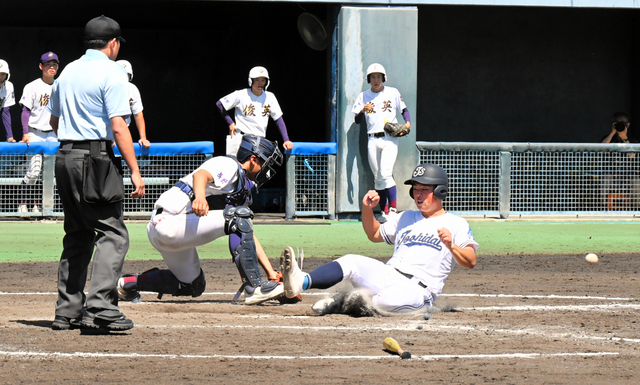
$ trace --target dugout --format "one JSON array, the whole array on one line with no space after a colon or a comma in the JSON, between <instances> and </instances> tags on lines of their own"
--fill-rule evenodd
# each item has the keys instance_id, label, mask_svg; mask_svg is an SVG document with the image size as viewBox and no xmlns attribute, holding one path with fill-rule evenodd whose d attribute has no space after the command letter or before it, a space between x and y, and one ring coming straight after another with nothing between
<instances>
[{"instance_id":1,"label":"dugout","mask_svg":"<svg viewBox=\"0 0 640 385\"><path fill-rule=\"evenodd\" d=\"M273 79L269 90L277 94L293 141L326 142L336 141L348 115L339 116L336 93L345 70L336 64L336 52L346 50L337 37L339 16L345 8L371 8L383 12L387 10L416 9L416 64L414 73L404 73L392 63L389 85L397 86L396 80L405 78L415 82L413 130L416 141L524 142L596 142L608 131L611 114L620 110L631 114L632 132L640 120L638 47L639 41L638 2L630 0L519 0L487 1L469 0L381 1L229 1L113 0L105 3L74 0L61 0L53 6L42 0L26 0L3 4L1 57L9 62L17 99L28 82L40 76L36 59L50 49L59 54L62 66L82 55L81 34L85 22L102 13L120 22L126 40L119 57L130 61L134 67L134 82L142 92L149 138L154 142L211 140L217 149L223 149L226 127L213 108L216 101L231 91L245 87L248 70L257 64L267 66ZM323 21L331 42L325 51L312 50L301 40L296 27L297 17L306 10ZM347 192L356 197L370 182L367 163L358 164L358 174L349 176L363 186ZM350 195L338 191L337 211L358 212L358 200L339 202ZM285 188L285 172L279 172L269 188ZM20 110L11 110L15 135L20 130ZM405 33L406 26L388 21L382 27ZM405 64L405 54L391 53L384 57ZM281 140L274 125L268 129L270 139ZM369 52L366 43L361 52Z\"/></svg>"}]
</instances>

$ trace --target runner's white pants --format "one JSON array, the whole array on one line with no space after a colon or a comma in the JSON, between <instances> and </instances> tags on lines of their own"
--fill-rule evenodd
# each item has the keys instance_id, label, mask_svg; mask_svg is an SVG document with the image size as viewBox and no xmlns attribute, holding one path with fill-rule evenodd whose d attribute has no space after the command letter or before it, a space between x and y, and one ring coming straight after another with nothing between
<instances>
[{"instance_id":1,"label":"runner's white pants","mask_svg":"<svg viewBox=\"0 0 640 385\"><path fill-rule=\"evenodd\" d=\"M355 288L364 288L371 295L373 307L384 311L397 313L417 311L432 303L432 295L428 288L421 287L416 279L409 279L398 272L395 268L375 259L359 255L349 254L336 260L342 268L344 280L349 280Z\"/></svg>"}]
</instances>

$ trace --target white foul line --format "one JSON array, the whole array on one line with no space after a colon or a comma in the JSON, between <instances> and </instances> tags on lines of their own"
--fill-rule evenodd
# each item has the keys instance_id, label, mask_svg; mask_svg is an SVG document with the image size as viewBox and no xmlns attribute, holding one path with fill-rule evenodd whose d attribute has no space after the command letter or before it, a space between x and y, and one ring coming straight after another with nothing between
<instances>
[{"instance_id":1,"label":"white foul line","mask_svg":"<svg viewBox=\"0 0 640 385\"><path fill-rule=\"evenodd\" d=\"M358 356L341 355L313 356L297 356L293 355L283 356L239 355L199 355L175 354L105 353L75 352L71 353L53 352L49 353L43 352L22 352L0 351L0 356L41 359L46 358L161 358L175 359L177 358L196 359L266 359L291 360L295 359L310 360L343 359L377 360L384 359L400 359L394 355ZM578 356L582 357L605 356L619 355L621 353L615 352L574 352L572 353L515 353L493 354L449 355L415 355L411 359L426 360L430 360L449 359L453 358L460 359L484 359L507 358L541 358L563 356Z\"/></svg>"},{"instance_id":2,"label":"white foul line","mask_svg":"<svg viewBox=\"0 0 640 385\"><path fill-rule=\"evenodd\" d=\"M548 295L504 294L484 294L462 293L458 293L456 294L440 294L439 297L465 297L488 298L516 298L539 299L570 299L593 300L626 301L632 301L638 298L612 297L590 296L576 296ZM57 292L4 292L0 291L0 295L57 295ZM236 294L235 292L206 292L201 295L222 296L232 296ZM330 296L332 292L305 292L304 296ZM142 291L141 294L157 295L157 293Z\"/></svg>"}]
</instances>

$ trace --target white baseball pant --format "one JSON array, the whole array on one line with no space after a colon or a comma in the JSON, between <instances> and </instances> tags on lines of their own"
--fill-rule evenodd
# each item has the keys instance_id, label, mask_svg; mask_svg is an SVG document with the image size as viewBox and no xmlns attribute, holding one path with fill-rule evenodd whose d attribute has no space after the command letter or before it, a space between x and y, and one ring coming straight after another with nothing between
<instances>
[{"instance_id":1,"label":"white baseball pant","mask_svg":"<svg viewBox=\"0 0 640 385\"><path fill-rule=\"evenodd\" d=\"M386 135L382 137L369 137L368 144L368 158L371 169L374 176L375 190L381 190L390 188L396 185L393 175L393 170L398 152L398 138L396 138Z\"/></svg>"},{"instance_id":2,"label":"white baseball pant","mask_svg":"<svg viewBox=\"0 0 640 385\"><path fill-rule=\"evenodd\" d=\"M35 154L29 161L29 165L25 175L23 178L23 183L31 185L35 184L39 177L42 169L43 158L41 154ZM30 142L57 142L57 137L53 131L40 131L29 127L29 133L28 133Z\"/></svg>"},{"instance_id":3,"label":"white baseball pant","mask_svg":"<svg viewBox=\"0 0 640 385\"><path fill-rule=\"evenodd\" d=\"M199 257L196 247L206 244L226 235L224 231L225 221L222 210L209 211L207 216L199 217L192 213L172 214L165 211L158 215L154 213L147 227L149 241L161 254L167 266L180 282L192 282L199 276L201 269Z\"/></svg>"},{"instance_id":4,"label":"white baseball pant","mask_svg":"<svg viewBox=\"0 0 640 385\"><path fill-rule=\"evenodd\" d=\"M420 287L416 279L409 279L400 273L393 267L371 258L359 255L349 254L336 260L342 268L344 280L349 280L355 288L363 288L370 292L373 306L385 312L401 313L417 311L432 303L432 295L428 288Z\"/></svg>"}]
</instances>

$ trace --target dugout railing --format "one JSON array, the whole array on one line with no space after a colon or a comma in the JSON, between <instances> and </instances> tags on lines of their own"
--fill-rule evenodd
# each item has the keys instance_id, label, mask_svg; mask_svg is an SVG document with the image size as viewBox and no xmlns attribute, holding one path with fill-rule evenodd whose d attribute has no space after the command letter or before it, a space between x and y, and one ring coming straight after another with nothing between
<instances>
[{"instance_id":1,"label":"dugout railing","mask_svg":"<svg viewBox=\"0 0 640 385\"><path fill-rule=\"evenodd\" d=\"M335 180L337 143L323 143L295 142L292 150L285 151L288 157L286 165L286 179L287 197L285 209L285 216L289 219L300 216L321 216L330 219L335 219Z\"/></svg>"},{"instance_id":2,"label":"dugout railing","mask_svg":"<svg viewBox=\"0 0 640 385\"><path fill-rule=\"evenodd\" d=\"M639 174L640 144L527 143L418 142L416 145L421 163L427 162L440 165L448 172L450 183L450 194L444 203L445 210L462 215L499 215L502 219L514 215L562 214L580 215L585 214L628 215L635 216L640 215L640 178Z\"/></svg>"},{"instance_id":3,"label":"dugout railing","mask_svg":"<svg viewBox=\"0 0 640 385\"><path fill-rule=\"evenodd\" d=\"M55 157L59 144L55 142L39 142L28 145L24 143L0 143L0 191L2 198L0 202L0 217L63 217L63 211L57 191L54 174ZM142 148L138 143L134 144L136 156L145 185L145 196L140 199L129 198L128 194L132 191L130 171L123 161L125 190L124 215L129 218L149 218L156 200L180 178L194 170L213 155L213 142L203 141L201 142L167 143L153 143L150 148ZM42 156L42 171L36 183L28 186L22 183L33 156ZM26 201L27 212L18 212L19 206ZM119 155L116 147L114 152Z\"/></svg>"}]
</instances>

